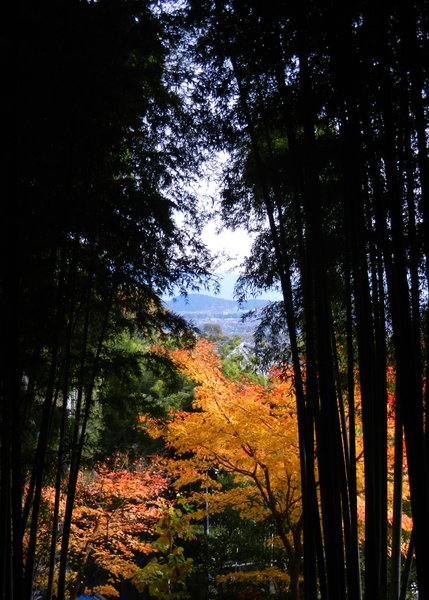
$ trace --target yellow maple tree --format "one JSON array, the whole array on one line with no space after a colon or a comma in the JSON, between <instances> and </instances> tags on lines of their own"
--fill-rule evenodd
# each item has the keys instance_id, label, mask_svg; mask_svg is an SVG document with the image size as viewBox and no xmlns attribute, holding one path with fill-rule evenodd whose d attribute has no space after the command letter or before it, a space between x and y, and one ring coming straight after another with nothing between
<instances>
[{"instance_id":1,"label":"yellow maple tree","mask_svg":"<svg viewBox=\"0 0 429 600\"><path fill-rule=\"evenodd\" d=\"M277 577L284 584L286 579L290 597L298 598L302 551L302 522L299 449L295 399L292 378L288 372L273 369L266 383L258 383L248 377L229 379L222 373L222 364L213 344L203 339L190 349L169 351L168 355L180 371L197 384L192 412L179 411L171 414L169 420L164 422L143 418L144 425L153 437L163 437L168 447L174 448L176 458L169 461L170 470L174 474L176 488L193 485L192 501L201 507L197 516L203 517L207 513L221 512L229 505L244 517L262 520L271 514L276 526L278 541L284 548L287 559L287 574L278 572ZM220 469L230 473L234 483L232 489L223 489L215 473ZM276 577L275 569L270 573Z\"/></svg>"}]
</instances>

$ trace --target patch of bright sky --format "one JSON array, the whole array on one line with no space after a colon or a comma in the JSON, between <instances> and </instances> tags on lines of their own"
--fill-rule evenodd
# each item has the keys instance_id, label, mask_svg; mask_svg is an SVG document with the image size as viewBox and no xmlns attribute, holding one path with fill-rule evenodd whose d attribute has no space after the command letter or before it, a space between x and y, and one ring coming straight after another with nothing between
<instances>
[{"instance_id":1,"label":"patch of bright sky","mask_svg":"<svg viewBox=\"0 0 429 600\"><path fill-rule=\"evenodd\" d=\"M218 258L215 262L214 272L242 272L240 265L250 253L253 241L246 229L242 228L232 231L223 227L220 217L216 214L219 201L219 192L221 188L222 171L230 156L225 152L219 152L215 158L210 160L207 164L205 176L199 180L195 191L198 195L201 209L210 217L202 232L202 240Z\"/></svg>"},{"instance_id":2,"label":"patch of bright sky","mask_svg":"<svg viewBox=\"0 0 429 600\"><path fill-rule=\"evenodd\" d=\"M213 218L204 228L202 232L202 240L216 257L213 272L219 275L220 281L220 290L218 296L228 299L233 299L234 295L234 286L239 274L243 272L242 263L250 254L253 243L253 238L246 229L240 228L233 231L227 229L222 226L219 220ZM273 301L282 299L282 294L277 290L273 289L265 292L261 292L257 294L257 298L271 300ZM213 293L202 290L202 293Z\"/></svg>"},{"instance_id":3,"label":"patch of bright sky","mask_svg":"<svg viewBox=\"0 0 429 600\"><path fill-rule=\"evenodd\" d=\"M213 253L219 257L215 263L214 272L223 272L227 271L237 273L242 272L241 264L245 258L249 256L253 242L252 238L245 229L240 229L232 231L220 227L219 222L213 221L205 226L202 233L202 240Z\"/></svg>"},{"instance_id":4,"label":"patch of bright sky","mask_svg":"<svg viewBox=\"0 0 429 600\"><path fill-rule=\"evenodd\" d=\"M233 299L233 288L236 280L243 271L243 262L250 254L254 239L245 228L238 228L234 230L230 230L224 227L217 212L217 208L219 201L219 191L221 187L221 176L222 166L229 158L226 153L219 153L216 160L208 165L206 175L200 179L192 191L197 194L202 211L208 215L207 222L202 231L201 236L203 241L215 257L213 265L213 273L219 275L220 289L218 296L229 299ZM257 294L257 298L273 300L282 300L282 294L274 289L269 291ZM201 289L200 293L214 295L213 290ZM179 212L175 217L180 223L181 217Z\"/></svg>"}]
</instances>

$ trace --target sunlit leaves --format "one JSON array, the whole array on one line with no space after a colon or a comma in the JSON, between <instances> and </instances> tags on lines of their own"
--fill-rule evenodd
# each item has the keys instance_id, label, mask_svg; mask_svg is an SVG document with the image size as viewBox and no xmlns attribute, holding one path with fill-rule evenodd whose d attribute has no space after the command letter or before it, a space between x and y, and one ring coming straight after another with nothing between
<instances>
[{"instance_id":1,"label":"sunlit leaves","mask_svg":"<svg viewBox=\"0 0 429 600\"><path fill-rule=\"evenodd\" d=\"M273 370L264 384L247 377L228 379L223 373L220 358L212 344L202 338L193 348L168 352L178 369L196 383L193 411L172 412L168 421L142 419L142 423L154 437L163 437L169 448L174 449L176 457L167 462L177 488L192 489L190 496L198 508L195 518L202 518L207 512L214 513L222 512L227 506L237 510L243 517L255 520L274 518L283 547L290 562L299 551L301 524L301 495L299 465L297 424L292 378L289 373ZM224 490L218 478L219 471L226 471L232 477L233 487Z\"/></svg>"},{"instance_id":2,"label":"sunlit leaves","mask_svg":"<svg viewBox=\"0 0 429 600\"><path fill-rule=\"evenodd\" d=\"M119 595L117 587L121 581L132 578L139 565L139 558L154 551L151 542L154 532L154 526L161 516L165 508L162 498L168 487L169 481L160 469L154 465L150 466L141 460L129 465L124 457L98 464L94 470L80 472L72 521L69 554L68 587L69 593L76 592L90 584L87 579L87 570L90 564L104 574L105 584L93 586L92 590L111 595ZM53 505L54 490L47 487L44 491L44 500L47 509L46 518L39 534L40 558L38 584L43 587L46 575L46 561L43 561L43 545L48 540L50 506ZM61 515L64 511L65 500L61 500Z\"/></svg>"}]
</instances>

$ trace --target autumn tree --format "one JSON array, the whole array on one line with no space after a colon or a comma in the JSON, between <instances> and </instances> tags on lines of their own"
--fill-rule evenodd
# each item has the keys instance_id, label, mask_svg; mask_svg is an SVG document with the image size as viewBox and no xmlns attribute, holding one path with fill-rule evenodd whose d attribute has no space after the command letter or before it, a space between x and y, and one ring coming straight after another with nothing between
<instances>
[{"instance_id":1,"label":"autumn tree","mask_svg":"<svg viewBox=\"0 0 429 600\"><path fill-rule=\"evenodd\" d=\"M152 435L162 437L178 457L168 463L178 489L198 483L198 488L190 495L190 500L200 506L201 519L206 512L214 514L229 506L239 511L243 517L259 520L270 516L275 523L278 539L287 557L287 577L278 568L271 568L265 575L259 573L261 583L265 577L284 584L287 579L290 598L298 599L301 570L302 539L301 490L299 475L298 435L292 379L288 373L274 372L266 384L256 382L248 377L229 379L222 372L222 364L211 343L201 338L192 349L170 351L169 355L179 370L197 384L193 412L175 411L164 425L157 425L152 421L143 419ZM234 484L230 489L222 489L215 471L220 469L231 474Z\"/></svg>"},{"instance_id":2,"label":"autumn tree","mask_svg":"<svg viewBox=\"0 0 429 600\"><path fill-rule=\"evenodd\" d=\"M170 482L159 467L140 460L130 464L125 456L118 457L96 465L94 469L79 472L70 536L66 592L69 597L76 597L83 591L118 596L121 582L132 579L145 557L154 551L152 543L155 532L154 528L166 509L166 501L164 497ZM46 487L43 491L43 516L38 533L37 572L36 584L38 589L46 589L48 582L51 522L55 503L55 487ZM64 517L67 497L62 493L60 500L60 518ZM58 564L55 570L55 579L58 579Z\"/></svg>"}]
</instances>

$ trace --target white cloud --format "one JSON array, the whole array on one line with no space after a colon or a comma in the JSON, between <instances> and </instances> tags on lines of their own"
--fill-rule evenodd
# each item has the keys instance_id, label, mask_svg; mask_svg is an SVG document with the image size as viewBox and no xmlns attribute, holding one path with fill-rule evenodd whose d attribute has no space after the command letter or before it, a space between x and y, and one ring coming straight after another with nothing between
<instances>
[{"instance_id":1,"label":"white cloud","mask_svg":"<svg viewBox=\"0 0 429 600\"><path fill-rule=\"evenodd\" d=\"M214 222L210 222L204 229L202 233L202 238L204 242L214 254L219 254L220 256L216 263L215 271L219 272L227 270L237 272L241 263L250 253L253 241L251 237L245 229L240 229L233 231L222 229L219 232L219 226Z\"/></svg>"}]
</instances>

